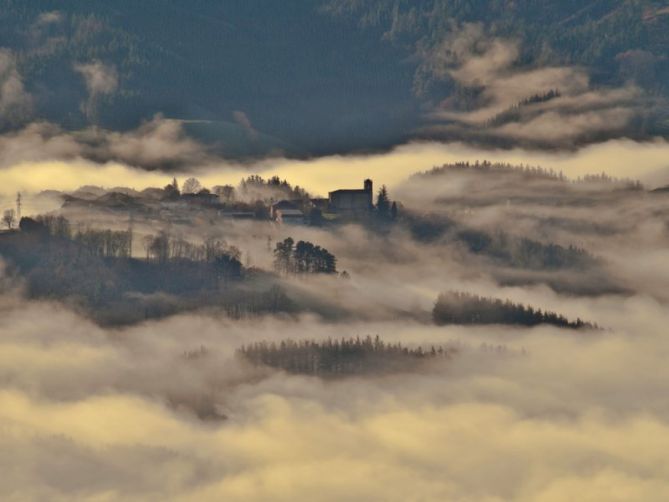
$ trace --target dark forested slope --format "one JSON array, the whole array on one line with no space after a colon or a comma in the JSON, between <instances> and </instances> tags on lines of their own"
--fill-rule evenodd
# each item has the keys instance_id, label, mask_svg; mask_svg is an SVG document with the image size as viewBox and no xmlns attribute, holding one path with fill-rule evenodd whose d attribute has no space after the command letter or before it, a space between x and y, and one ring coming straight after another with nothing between
<instances>
[{"instance_id":1,"label":"dark forested slope","mask_svg":"<svg viewBox=\"0 0 669 502\"><path fill-rule=\"evenodd\" d=\"M0 45L13 60L34 105L31 113L2 127L15 127L34 119L46 119L76 130L92 123L115 129L128 129L157 113L188 121L187 129L200 138L220 145L226 156L247 156L277 151L303 155L383 147L410 138L423 122L426 103L449 98L467 107L477 89L465 88L436 73L430 57L445 39L468 23L477 23L485 35L515 42L521 50L516 65L527 68L565 65L585 69L596 86L620 86L634 83L653 99L666 97L669 68L667 57L669 13L665 2L646 0L539 1L535 0L303 0L296 2L269 2L258 0L129 1L73 0L68 2L0 0ZM116 77L92 94L86 86L80 65L100 63ZM630 124L638 134L664 133L662 114L644 122Z\"/></svg>"}]
</instances>

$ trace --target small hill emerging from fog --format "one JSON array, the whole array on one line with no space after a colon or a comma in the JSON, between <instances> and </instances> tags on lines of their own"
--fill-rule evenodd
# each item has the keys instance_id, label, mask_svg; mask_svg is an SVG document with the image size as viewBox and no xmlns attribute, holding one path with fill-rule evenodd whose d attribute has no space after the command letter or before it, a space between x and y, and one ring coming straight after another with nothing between
<instances>
[{"instance_id":1,"label":"small hill emerging from fog","mask_svg":"<svg viewBox=\"0 0 669 502\"><path fill-rule=\"evenodd\" d=\"M238 356L254 365L271 367L291 373L333 378L357 375L383 374L387 373L416 371L425 363L430 360L449 358L455 354L456 350L432 347L426 351L420 347L413 349L398 344L386 344L378 336L373 339L369 336L364 338L343 338L339 340L329 339L323 342L308 340L297 341L285 340L278 343L272 342L260 342L241 347L237 352Z\"/></svg>"},{"instance_id":2,"label":"small hill emerging from fog","mask_svg":"<svg viewBox=\"0 0 669 502\"><path fill-rule=\"evenodd\" d=\"M493 298L489 298L460 292L450 292L439 295L433 310L433 321L438 325L460 324L465 325L481 325L498 324L530 327L545 324L567 329L599 329L596 325L581 320L571 321L562 315L552 312L544 312L533 307Z\"/></svg>"},{"instance_id":3,"label":"small hill emerging from fog","mask_svg":"<svg viewBox=\"0 0 669 502\"><path fill-rule=\"evenodd\" d=\"M472 174L499 175L510 178L514 181L533 181L540 180L556 182L566 185L574 185L581 186L586 185L604 187L612 189L639 190L640 192L644 188L640 181L627 178L618 178L610 176L603 172L599 174L588 174L573 180L569 179L561 172L539 166L493 162L485 160L472 162L459 162L441 165L430 170L414 174L412 179L431 178L437 176Z\"/></svg>"}]
</instances>

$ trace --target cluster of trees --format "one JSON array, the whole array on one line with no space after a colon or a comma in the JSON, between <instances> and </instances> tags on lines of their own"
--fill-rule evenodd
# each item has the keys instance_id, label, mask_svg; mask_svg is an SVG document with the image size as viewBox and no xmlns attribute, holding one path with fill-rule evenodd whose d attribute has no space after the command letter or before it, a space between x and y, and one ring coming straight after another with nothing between
<instances>
[{"instance_id":1,"label":"cluster of trees","mask_svg":"<svg viewBox=\"0 0 669 502\"><path fill-rule=\"evenodd\" d=\"M101 230L87 228L74 231L69 221L64 216L41 215L34 218L22 218L20 225L22 230L32 233L42 233L57 238L71 240L93 255L105 258L132 258L133 234L131 228L125 231ZM167 232L161 231L156 235L147 235L141 240L146 252L146 259L162 263L170 261L185 261L217 263L231 273L233 277L241 274L241 251L236 247L213 237L208 238L200 245L189 242L182 237L173 237Z\"/></svg>"},{"instance_id":2,"label":"cluster of trees","mask_svg":"<svg viewBox=\"0 0 669 502\"><path fill-rule=\"evenodd\" d=\"M313 273L320 273L333 274L337 272L336 265L336 257L326 249L307 241L300 241L296 244L292 238L288 237L283 241L276 244L274 252L274 266L276 270L282 273L292 273L296 274Z\"/></svg>"},{"instance_id":3,"label":"cluster of trees","mask_svg":"<svg viewBox=\"0 0 669 502\"><path fill-rule=\"evenodd\" d=\"M20 226L22 230L45 232L51 236L64 239L71 239L72 235L72 227L68 219L62 216L50 215L37 215L34 219L25 217L21 219Z\"/></svg>"},{"instance_id":4,"label":"cluster of trees","mask_svg":"<svg viewBox=\"0 0 669 502\"><path fill-rule=\"evenodd\" d=\"M94 256L105 258L130 258L132 255L133 233L131 229L125 231L99 230L88 228L80 228L75 231L67 218L53 215L40 215L34 218L22 217L19 226L22 231L34 234L40 234L77 243L81 249Z\"/></svg>"},{"instance_id":5,"label":"cluster of trees","mask_svg":"<svg viewBox=\"0 0 669 502\"><path fill-rule=\"evenodd\" d=\"M74 239L95 256L106 257L130 258L132 254L133 233L131 229L124 231L101 230L88 229L77 231Z\"/></svg>"},{"instance_id":6,"label":"cluster of trees","mask_svg":"<svg viewBox=\"0 0 669 502\"><path fill-rule=\"evenodd\" d=\"M163 188L164 198L168 200L173 200L177 199L181 196L204 195L211 195L212 191L202 185L196 177L186 178L180 190L177 179L173 178L172 182L167 185ZM218 186L214 188L220 189L222 194L222 187Z\"/></svg>"},{"instance_id":7,"label":"cluster of trees","mask_svg":"<svg viewBox=\"0 0 669 502\"><path fill-rule=\"evenodd\" d=\"M286 180L281 180L278 176L274 176L266 180L262 177L258 175L251 175L241 181L238 190L246 198L254 198L269 202L273 200L283 199L294 200L309 200L311 197L307 191L298 186L293 186Z\"/></svg>"},{"instance_id":8,"label":"cluster of trees","mask_svg":"<svg viewBox=\"0 0 669 502\"><path fill-rule=\"evenodd\" d=\"M210 262L223 255L226 255L237 260L241 259L241 251L235 246L229 245L223 240L217 239L213 237L206 238L202 244L195 244L188 241L182 237L175 237L165 231L161 231L154 235L147 235L143 238L142 242L146 255L147 260L154 260L158 262L166 262L172 260L179 260L202 261Z\"/></svg>"},{"instance_id":9,"label":"cluster of trees","mask_svg":"<svg viewBox=\"0 0 669 502\"><path fill-rule=\"evenodd\" d=\"M49 243L53 253L65 256L69 253L74 253L79 256L84 253L93 257L127 259L132 258L133 235L131 228L126 231L100 230L87 228L74 231L68 219L62 216L42 215L33 218L22 218L20 228L28 235L39 235L53 238ZM143 238L143 243L146 253L146 259L161 264L181 262L204 263L213 265L216 272L215 277L228 278L238 278L242 275L241 251L234 246L229 246L226 242L212 237L208 238L200 245L189 242L182 238L173 238L169 233L162 231L155 235L148 235Z\"/></svg>"},{"instance_id":10,"label":"cluster of trees","mask_svg":"<svg viewBox=\"0 0 669 502\"><path fill-rule=\"evenodd\" d=\"M240 260L241 252L237 247L229 245L224 241L213 238L208 238L200 245L192 243L180 237L174 238L164 231L160 231L157 235L148 235L143 238L143 245L146 252L146 259L163 264L170 262L186 262L209 263L214 265L218 276L225 278L237 278L241 277L243 267Z\"/></svg>"},{"instance_id":11,"label":"cluster of trees","mask_svg":"<svg viewBox=\"0 0 669 502\"><path fill-rule=\"evenodd\" d=\"M456 349L445 349L441 347L424 350L420 347L413 349L405 347L400 344L387 344L378 337L368 337L344 338L337 340L329 339L323 342L308 340L297 341L285 340L278 343L272 342L258 342L238 349L237 354L254 365L264 365L291 373L328 377L414 370L425 360L451 357Z\"/></svg>"},{"instance_id":12,"label":"cluster of trees","mask_svg":"<svg viewBox=\"0 0 669 502\"><path fill-rule=\"evenodd\" d=\"M251 175L241 180L237 188L231 185L217 185L209 189L203 186L199 180L193 177L186 179L180 189L176 177L167 185L163 189L168 196L177 197L181 195L204 195L215 194L224 202L234 202L238 196L246 200L264 200L268 201L279 198L294 200L309 200L310 194L300 186L293 186L287 181L276 176L266 179L258 175Z\"/></svg>"},{"instance_id":13,"label":"cluster of trees","mask_svg":"<svg viewBox=\"0 0 669 502\"><path fill-rule=\"evenodd\" d=\"M529 326L548 324L563 328L580 329L596 329L597 326L579 319L572 321L561 315L553 312L544 312L533 307L493 298L488 298L461 292L448 292L440 295L437 300L433 309L433 321L438 325L459 324L472 325L499 324Z\"/></svg>"},{"instance_id":14,"label":"cluster of trees","mask_svg":"<svg viewBox=\"0 0 669 502\"><path fill-rule=\"evenodd\" d=\"M217 185L212 188L212 192L218 196L220 200L224 203L232 203L235 199L235 190L234 186L230 185Z\"/></svg>"},{"instance_id":15,"label":"cluster of trees","mask_svg":"<svg viewBox=\"0 0 669 502\"><path fill-rule=\"evenodd\" d=\"M600 174L591 174L585 175L576 179L575 183L592 184L600 184L615 185L616 187L628 190L634 190L639 191L644 190L644 186L640 181L627 178L618 178L607 175L604 171Z\"/></svg>"}]
</instances>

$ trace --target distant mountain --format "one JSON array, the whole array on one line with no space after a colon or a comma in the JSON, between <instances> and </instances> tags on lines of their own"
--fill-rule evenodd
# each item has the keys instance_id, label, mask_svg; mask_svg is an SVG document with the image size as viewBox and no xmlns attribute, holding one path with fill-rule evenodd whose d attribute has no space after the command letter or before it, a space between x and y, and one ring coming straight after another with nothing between
<instances>
[{"instance_id":1,"label":"distant mountain","mask_svg":"<svg viewBox=\"0 0 669 502\"><path fill-rule=\"evenodd\" d=\"M476 90L441 75L430 58L451 34L469 23L479 23L485 36L516 41L520 50L516 67L576 66L586 68L594 86L620 86L633 84L644 92L645 99L664 99L669 93L669 7L666 2L643 0L484 0L303 0L291 2L269 2L261 0L193 0L186 2L155 0L69 0L0 0L0 78L11 79L13 64L31 100L20 118L0 124L5 130L18 127L30 120L45 119L74 130L93 124L116 130L130 129L157 113L185 121L188 132L204 141L218 145L228 156L239 157L277 152L299 156L382 148L413 138L425 123L426 111L446 99L458 109L467 109ZM633 123L637 135L669 134L668 115L653 116ZM625 134L617 129L604 134Z\"/></svg>"}]
</instances>

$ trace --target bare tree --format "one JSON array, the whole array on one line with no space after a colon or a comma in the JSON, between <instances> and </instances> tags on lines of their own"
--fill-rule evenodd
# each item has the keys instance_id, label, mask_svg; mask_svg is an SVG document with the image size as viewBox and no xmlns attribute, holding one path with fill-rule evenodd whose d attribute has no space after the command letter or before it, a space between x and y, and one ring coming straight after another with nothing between
<instances>
[{"instance_id":1,"label":"bare tree","mask_svg":"<svg viewBox=\"0 0 669 502\"><path fill-rule=\"evenodd\" d=\"M231 202L234 198L234 194L235 190L233 186L229 185L218 185L213 188L213 192L220 197L219 198L225 202Z\"/></svg>"},{"instance_id":2,"label":"bare tree","mask_svg":"<svg viewBox=\"0 0 669 502\"><path fill-rule=\"evenodd\" d=\"M152 235L147 235L143 237L142 241L143 247L146 252L146 259L149 260L150 256L150 252L151 248L154 238Z\"/></svg>"},{"instance_id":3,"label":"bare tree","mask_svg":"<svg viewBox=\"0 0 669 502\"><path fill-rule=\"evenodd\" d=\"M158 262L163 263L167 262L170 258L170 243L171 239L168 233L164 231L160 231L157 236L154 237L152 242L149 248L149 254L154 256Z\"/></svg>"},{"instance_id":4,"label":"bare tree","mask_svg":"<svg viewBox=\"0 0 669 502\"><path fill-rule=\"evenodd\" d=\"M183 185L182 189L182 193L187 194L194 194L199 192L202 188L201 182L195 178L191 177L186 180Z\"/></svg>"},{"instance_id":5,"label":"bare tree","mask_svg":"<svg viewBox=\"0 0 669 502\"><path fill-rule=\"evenodd\" d=\"M4 211L3 215L2 220L7 227L8 229L12 229L16 219L14 209L8 209Z\"/></svg>"}]
</instances>

